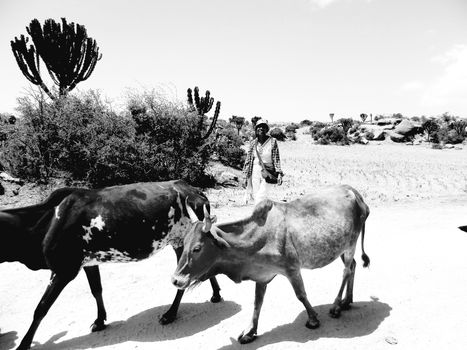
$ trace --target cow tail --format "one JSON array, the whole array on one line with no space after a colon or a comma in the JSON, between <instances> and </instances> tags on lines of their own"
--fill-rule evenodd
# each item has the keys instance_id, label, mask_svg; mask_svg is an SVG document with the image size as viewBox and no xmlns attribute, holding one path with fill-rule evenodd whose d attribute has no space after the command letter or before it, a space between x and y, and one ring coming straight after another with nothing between
<instances>
[{"instance_id":1,"label":"cow tail","mask_svg":"<svg viewBox=\"0 0 467 350\"><path fill-rule=\"evenodd\" d=\"M364 244L365 226L365 221L362 226L361 239L361 243L362 255L361 257L363 261L363 267L368 267L370 263L370 259L364 250Z\"/></svg>"}]
</instances>

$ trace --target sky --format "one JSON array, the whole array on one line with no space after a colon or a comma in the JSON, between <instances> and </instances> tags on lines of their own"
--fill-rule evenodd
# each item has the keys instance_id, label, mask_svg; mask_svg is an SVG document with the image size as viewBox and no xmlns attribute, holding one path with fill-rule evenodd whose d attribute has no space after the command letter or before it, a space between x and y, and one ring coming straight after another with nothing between
<instances>
[{"instance_id":1,"label":"sky","mask_svg":"<svg viewBox=\"0 0 467 350\"><path fill-rule=\"evenodd\" d=\"M61 17L86 27L88 35L96 40L102 56L90 78L78 85L79 92L95 88L118 107L127 93L155 89L173 100L186 100L186 89L198 86L201 92L209 90L213 98L222 102L220 118L227 119L233 115L242 116L248 120L258 115L271 122L298 122L304 120L329 120L329 114L334 112L335 118L351 117L358 120L361 113L377 115L399 113L409 116L434 116L446 113L467 118L467 0L172 0L168 1L118 0L0 0L0 113L15 113L16 99L25 94L30 84L18 68L10 47L10 41L22 34L27 34L25 27L35 18L42 22L50 17L59 22Z\"/></svg>"}]
</instances>

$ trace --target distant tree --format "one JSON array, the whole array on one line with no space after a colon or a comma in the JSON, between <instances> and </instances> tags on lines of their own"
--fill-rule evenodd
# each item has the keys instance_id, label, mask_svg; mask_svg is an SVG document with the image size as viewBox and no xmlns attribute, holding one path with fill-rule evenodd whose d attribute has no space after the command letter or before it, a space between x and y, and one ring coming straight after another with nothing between
<instances>
[{"instance_id":1,"label":"distant tree","mask_svg":"<svg viewBox=\"0 0 467 350\"><path fill-rule=\"evenodd\" d=\"M66 18L62 18L62 26L51 19L46 20L43 26L34 18L26 29L32 40L32 45L27 46L29 39L23 35L11 41L11 47L17 63L23 74L30 82L41 87L46 94L53 100L57 98L46 85L40 73L40 66L39 57L43 61L53 81L59 87L59 96L65 96L81 82L89 78L93 71L97 62L102 56L95 40L88 36L84 26L72 22L67 24Z\"/></svg>"},{"instance_id":2,"label":"distant tree","mask_svg":"<svg viewBox=\"0 0 467 350\"><path fill-rule=\"evenodd\" d=\"M340 124L341 124L345 134L346 136L348 131L352 126L353 124L353 119L351 118L343 118L339 119Z\"/></svg>"},{"instance_id":3,"label":"distant tree","mask_svg":"<svg viewBox=\"0 0 467 350\"><path fill-rule=\"evenodd\" d=\"M361 114L360 115L361 120L362 118L362 122L363 124L366 120L368 116L367 114L363 113Z\"/></svg>"},{"instance_id":4,"label":"distant tree","mask_svg":"<svg viewBox=\"0 0 467 350\"><path fill-rule=\"evenodd\" d=\"M204 119L208 117L204 115L209 112L213 105L215 99L210 96L210 92L208 89L205 93L205 97L199 97L199 87L194 87L194 94L190 87L187 91L188 103L189 107L192 111L196 111L200 117L199 119L197 132L199 133L201 140L207 139L212 132L215 126L220 112L221 102L217 100L215 111L210 125L206 133L202 136L201 134L204 129Z\"/></svg>"},{"instance_id":5,"label":"distant tree","mask_svg":"<svg viewBox=\"0 0 467 350\"><path fill-rule=\"evenodd\" d=\"M253 129L254 129L258 120L262 118L258 116L256 116L251 119Z\"/></svg>"},{"instance_id":6,"label":"distant tree","mask_svg":"<svg viewBox=\"0 0 467 350\"><path fill-rule=\"evenodd\" d=\"M466 135L466 133L467 121L463 120L458 120L451 123L451 128L455 130L460 136L465 137Z\"/></svg>"},{"instance_id":7,"label":"distant tree","mask_svg":"<svg viewBox=\"0 0 467 350\"><path fill-rule=\"evenodd\" d=\"M279 141L285 141L287 138L283 131L280 128L276 127L277 128L273 128L270 132L270 136L275 138Z\"/></svg>"},{"instance_id":8,"label":"distant tree","mask_svg":"<svg viewBox=\"0 0 467 350\"><path fill-rule=\"evenodd\" d=\"M331 123L333 123L334 115L334 113L330 113L329 115L331 120Z\"/></svg>"},{"instance_id":9,"label":"distant tree","mask_svg":"<svg viewBox=\"0 0 467 350\"><path fill-rule=\"evenodd\" d=\"M245 118L240 116L237 116L233 115L229 120L230 123L235 125L237 129L238 135L240 134L240 131L243 126L245 123Z\"/></svg>"},{"instance_id":10,"label":"distant tree","mask_svg":"<svg viewBox=\"0 0 467 350\"><path fill-rule=\"evenodd\" d=\"M432 141L432 136L439 130L439 126L434 119L428 119L423 122L421 127L427 135L427 140L428 142Z\"/></svg>"}]
</instances>

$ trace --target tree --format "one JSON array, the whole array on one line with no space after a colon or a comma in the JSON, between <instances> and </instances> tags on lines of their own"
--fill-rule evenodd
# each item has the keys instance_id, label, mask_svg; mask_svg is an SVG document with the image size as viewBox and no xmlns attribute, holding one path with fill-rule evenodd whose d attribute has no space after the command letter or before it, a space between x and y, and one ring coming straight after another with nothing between
<instances>
[{"instance_id":1,"label":"tree","mask_svg":"<svg viewBox=\"0 0 467 350\"><path fill-rule=\"evenodd\" d=\"M204 122L205 114L209 112L212 107L214 102L214 98L210 97L210 91L206 90L205 97L199 97L199 91L198 87L194 87L194 94L190 87L187 91L188 103L189 107L192 111L196 111L200 117L199 119L197 132L198 132L202 140L207 139L212 132L215 126L220 112L221 102L217 101L215 110L213 118L211 123L205 135L201 136L201 133L204 128Z\"/></svg>"},{"instance_id":2,"label":"tree","mask_svg":"<svg viewBox=\"0 0 467 350\"><path fill-rule=\"evenodd\" d=\"M362 123L364 123L368 116L367 114L363 113L361 114L360 115L361 120L362 118Z\"/></svg>"},{"instance_id":3,"label":"tree","mask_svg":"<svg viewBox=\"0 0 467 350\"><path fill-rule=\"evenodd\" d=\"M459 135L462 137L465 137L467 133L466 132L467 125L467 121L463 120L458 120L451 123L452 130L453 128L457 133Z\"/></svg>"},{"instance_id":4,"label":"tree","mask_svg":"<svg viewBox=\"0 0 467 350\"><path fill-rule=\"evenodd\" d=\"M329 115L331 120L331 123L333 123L334 113L330 113Z\"/></svg>"},{"instance_id":5,"label":"tree","mask_svg":"<svg viewBox=\"0 0 467 350\"><path fill-rule=\"evenodd\" d=\"M56 22L52 19L47 19L42 27L37 19L33 19L26 29L34 44L28 45L29 38L22 35L11 41L11 47L17 63L23 74L30 82L41 87L46 94L53 100L58 98L46 85L41 75L39 57L43 61L53 81L59 87L59 96L65 96L81 82L89 78L93 71L97 62L102 56L95 40L88 36L85 27L79 24L67 23L66 19L62 17L62 24Z\"/></svg>"},{"instance_id":6,"label":"tree","mask_svg":"<svg viewBox=\"0 0 467 350\"><path fill-rule=\"evenodd\" d=\"M429 119L424 122L423 122L421 126L424 131L426 132L427 136L427 141L430 142L431 138L431 137L435 132L439 130L439 126L436 122L436 121L432 119Z\"/></svg>"},{"instance_id":7,"label":"tree","mask_svg":"<svg viewBox=\"0 0 467 350\"><path fill-rule=\"evenodd\" d=\"M245 118L240 116L237 116L233 115L230 119L229 117L229 121L231 124L235 124L236 128L237 128L238 134L239 136L240 131L243 126L245 122Z\"/></svg>"},{"instance_id":8,"label":"tree","mask_svg":"<svg viewBox=\"0 0 467 350\"><path fill-rule=\"evenodd\" d=\"M262 118L258 116L256 116L251 119L253 129L254 129L258 120Z\"/></svg>"}]
</instances>

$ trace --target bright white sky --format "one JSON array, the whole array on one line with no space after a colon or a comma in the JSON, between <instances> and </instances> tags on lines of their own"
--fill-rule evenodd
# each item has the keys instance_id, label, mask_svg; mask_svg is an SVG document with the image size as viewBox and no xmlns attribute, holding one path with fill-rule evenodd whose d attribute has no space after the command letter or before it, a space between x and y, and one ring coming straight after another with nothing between
<instances>
[{"instance_id":1,"label":"bright white sky","mask_svg":"<svg viewBox=\"0 0 467 350\"><path fill-rule=\"evenodd\" d=\"M467 118L467 0L169 0L164 1L84 0L0 0L0 112L15 113L16 99L29 84L18 68L10 47L10 40L26 32L25 28L34 17L42 21L48 18L66 17L68 21L85 25L89 36L96 39L103 57L88 80L78 86L82 91L89 88L98 89L118 105L126 89L163 88L170 97L185 100L187 88L198 86L202 92L209 88L214 99L222 101L221 118L226 119L235 114L249 119L256 115L272 121L329 120L329 113L335 113L335 118L350 117L358 119L360 113L386 114L401 113L407 116L436 115L446 112Z\"/></svg>"}]
</instances>

